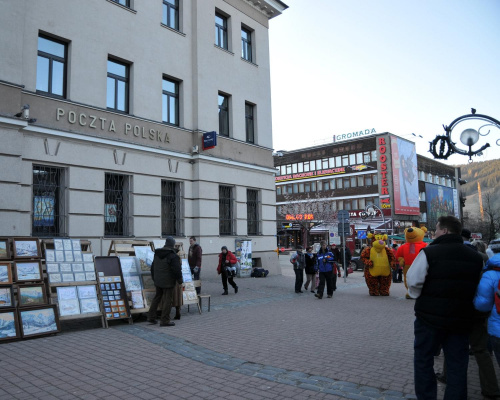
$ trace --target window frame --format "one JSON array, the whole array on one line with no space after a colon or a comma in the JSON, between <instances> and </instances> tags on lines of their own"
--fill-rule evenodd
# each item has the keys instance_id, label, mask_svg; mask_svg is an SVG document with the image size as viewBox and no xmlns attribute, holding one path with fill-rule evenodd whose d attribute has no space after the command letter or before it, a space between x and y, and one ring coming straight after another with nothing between
<instances>
[{"instance_id":1,"label":"window frame","mask_svg":"<svg viewBox=\"0 0 500 400\"><path fill-rule=\"evenodd\" d=\"M229 115L230 111L230 96L224 93L220 92L218 94L218 100L219 134L221 136L230 137L230 119ZM227 133L223 131L223 122L225 122L227 127ZM227 107L224 107L224 100L226 100ZM224 99L221 104L220 100L222 97ZM224 116L225 113L225 118Z\"/></svg>"},{"instance_id":2,"label":"window frame","mask_svg":"<svg viewBox=\"0 0 500 400\"><path fill-rule=\"evenodd\" d=\"M162 122L174 126L180 126L179 117L179 98L180 82L169 77L163 76L162 81ZM174 98L175 110L175 118L176 122L172 123L169 119L167 122L164 118L165 99L166 99L167 111L167 116L170 120L170 104L171 106L170 99ZM163 84L165 81L174 84L175 88L175 92L170 92L167 90L163 89Z\"/></svg>"},{"instance_id":3,"label":"window frame","mask_svg":"<svg viewBox=\"0 0 500 400\"><path fill-rule=\"evenodd\" d=\"M247 189L247 235L252 236L256 236L261 234L260 227L260 195L259 190L251 189Z\"/></svg>"},{"instance_id":4,"label":"window frame","mask_svg":"<svg viewBox=\"0 0 500 400\"><path fill-rule=\"evenodd\" d=\"M36 88L36 93L43 94L52 97L65 99L67 96L67 87L68 43L62 40L53 38L53 37L39 33L38 39L42 38L42 39L50 41L64 46L64 57L61 57L54 54L44 52L39 49L39 44L37 44L37 74L36 79L35 86L38 86L37 82L39 77L38 74L38 58L40 57L45 58L49 60L48 75L48 91L44 91ZM53 65L54 61L58 62L63 64L62 91L62 95L57 94L52 92L53 80Z\"/></svg>"},{"instance_id":5,"label":"window frame","mask_svg":"<svg viewBox=\"0 0 500 400\"><path fill-rule=\"evenodd\" d=\"M183 187L181 182L165 179L161 179L161 223L162 237L169 236L179 237L180 236L184 236L183 200ZM173 210L170 208L174 205Z\"/></svg>"},{"instance_id":6,"label":"window frame","mask_svg":"<svg viewBox=\"0 0 500 400\"><path fill-rule=\"evenodd\" d=\"M255 113L255 105L249 102L245 102L245 124L246 138L246 142L254 144L255 142L255 121L254 117Z\"/></svg>"},{"instance_id":7,"label":"window frame","mask_svg":"<svg viewBox=\"0 0 500 400\"><path fill-rule=\"evenodd\" d=\"M215 12L215 44L216 46L229 51L228 42L228 17L224 15L219 12ZM220 18L222 21L222 26L217 22L217 18ZM222 39L222 45L220 44Z\"/></svg>"},{"instance_id":8,"label":"window frame","mask_svg":"<svg viewBox=\"0 0 500 400\"><path fill-rule=\"evenodd\" d=\"M234 229L234 202L233 187L225 185L219 185L219 236L230 236L235 234ZM224 191L230 195L227 197L223 197Z\"/></svg>"},{"instance_id":9,"label":"window frame","mask_svg":"<svg viewBox=\"0 0 500 400\"><path fill-rule=\"evenodd\" d=\"M127 175L111 173L106 172L104 182L104 213L103 217L104 227L104 237L126 237L130 236L129 230L130 226L129 222L130 214L130 199L131 177ZM106 221L107 218L112 218L107 211L107 205L114 204L109 201L116 200L120 200L117 196L113 199L114 192L120 192L121 196L121 208L117 203L116 208L115 221L110 220ZM115 187L117 188L108 188L108 182L112 179L118 179L120 184ZM111 225L108 225L114 223L119 224L116 229L111 229Z\"/></svg>"},{"instance_id":10,"label":"window frame","mask_svg":"<svg viewBox=\"0 0 500 400\"><path fill-rule=\"evenodd\" d=\"M115 112L125 114L129 114L129 101L130 79L130 64L116 59L108 56L108 61L125 67L125 77L109 72L109 68L107 68L107 79L115 79L114 92L114 107L109 107L106 100L107 109ZM121 110L117 108L118 96L118 88L117 81L124 82L125 84L125 94L124 92L125 100L125 110Z\"/></svg>"},{"instance_id":11,"label":"window frame","mask_svg":"<svg viewBox=\"0 0 500 400\"><path fill-rule=\"evenodd\" d=\"M250 29L243 26L241 28L241 39L242 53L241 58L246 61L253 63L253 47L252 49L253 41L253 37L254 31L250 30ZM247 35L247 39L246 40L243 36L243 32Z\"/></svg>"},{"instance_id":12,"label":"window frame","mask_svg":"<svg viewBox=\"0 0 500 400\"><path fill-rule=\"evenodd\" d=\"M166 26L177 31L181 30L180 29L179 24L179 0L171 0L176 4L172 5L168 0L162 0L162 23ZM170 22L171 13L170 15L171 10L175 10L175 17L174 26L171 25L171 20ZM166 7L166 11L165 13L165 9ZM165 18L166 15L166 20Z\"/></svg>"}]
</instances>

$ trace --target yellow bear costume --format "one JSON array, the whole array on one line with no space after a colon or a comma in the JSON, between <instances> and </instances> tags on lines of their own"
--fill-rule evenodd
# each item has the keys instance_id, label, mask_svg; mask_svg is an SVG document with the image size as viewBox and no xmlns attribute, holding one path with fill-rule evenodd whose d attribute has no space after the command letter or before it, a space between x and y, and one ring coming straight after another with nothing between
<instances>
[{"instance_id":1,"label":"yellow bear costume","mask_svg":"<svg viewBox=\"0 0 500 400\"><path fill-rule=\"evenodd\" d=\"M416 257L422 248L426 247L427 245L423 240L428 229L424 226L421 226L421 228L416 227L412 227L405 229L405 235L406 243L402 245L397 249L396 256L400 266L403 267L404 281L405 286L408 290L406 279L407 272ZM407 291L406 298L411 299Z\"/></svg>"},{"instance_id":2,"label":"yellow bear costume","mask_svg":"<svg viewBox=\"0 0 500 400\"><path fill-rule=\"evenodd\" d=\"M371 296L389 296L391 283L391 267L395 260L394 253L390 248L386 246L387 235L375 234L369 233L367 237L372 240L372 247L368 247L361 253L361 258L365 265L365 280Z\"/></svg>"}]
</instances>

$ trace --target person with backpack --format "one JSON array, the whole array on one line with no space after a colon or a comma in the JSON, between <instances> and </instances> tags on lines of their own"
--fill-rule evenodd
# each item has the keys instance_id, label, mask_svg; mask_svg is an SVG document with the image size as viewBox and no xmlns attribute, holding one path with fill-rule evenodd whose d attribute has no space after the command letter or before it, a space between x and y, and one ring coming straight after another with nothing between
<instances>
[{"instance_id":1,"label":"person with backpack","mask_svg":"<svg viewBox=\"0 0 500 400\"><path fill-rule=\"evenodd\" d=\"M491 312L488 321L488 332L495 356L500 367L500 246L494 249L494 254L487 262L474 299L474 305L477 310L485 312Z\"/></svg>"},{"instance_id":2,"label":"person with backpack","mask_svg":"<svg viewBox=\"0 0 500 400\"><path fill-rule=\"evenodd\" d=\"M295 281L295 293L303 293L302 288L304 272L305 264L305 256L302 251L302 246L298 245L296 246L297 251L296 254L292 254L290 261L292 263L296 278Z\"/></svg>"}]
</instances>

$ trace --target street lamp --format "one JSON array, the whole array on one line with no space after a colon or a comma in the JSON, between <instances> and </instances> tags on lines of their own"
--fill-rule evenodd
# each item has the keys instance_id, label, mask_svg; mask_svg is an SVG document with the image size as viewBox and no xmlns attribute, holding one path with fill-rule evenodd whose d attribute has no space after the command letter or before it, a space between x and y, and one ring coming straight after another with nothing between
<instances>
[{"instance_id":1,"label":"street lamp","mask_svg":"<svg viewBox=\"0 0 500 400\"><path fill-rule=\"evenodd\" d=\"M379 211L382 217L384 229L386 234L388 233L387 231L387 227L385 221L385 217L383 212L377 205L373 204L370 204L366 206L365 211L361 212L360 215L362 219L367 219L367 218L376 216L376 212L374 211Z\"/></svg>"},{"instance_id":2,"label":"street lamp","mask_svg":"<svg viewBox=\"0 0 500 400\"><path fill-rule=\"evenodd\" d=\"M500 121L486 115L476 114L476 110L472 107L471 113L457 118L448 126L442 125L445 131L445 135L438 135L430 144L429 152L437 159L448 159L448 157L455 153L467 156L469 157L469 162L472 162L472 156L476 155L481 156L483 151L491 146L488 142L476 150L473 150L472 147L477 144L480 138L489 135L490 129L484 133L480 131L487 127L492 127L500 130ZM463 149L456 146L457 141L453 141L452 135L455 128L461 123L465 121L470 122L474 120L481 123L478 129L468 128L462 131L459 138L460 142L468 148ZM500 139L496 139L496 145L500 147Z\"/></svg>"}]
</instances>

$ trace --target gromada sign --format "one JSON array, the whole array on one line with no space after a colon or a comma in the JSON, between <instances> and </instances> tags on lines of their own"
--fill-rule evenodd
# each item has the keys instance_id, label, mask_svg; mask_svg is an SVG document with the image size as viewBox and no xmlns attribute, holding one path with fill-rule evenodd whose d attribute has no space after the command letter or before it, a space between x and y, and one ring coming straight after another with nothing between
<instances>
[{"instance_id":1,"label":"gromada sign","mask_svg":"<svg viewBox=\"0 0 500 400\"><path fill-rule=\"evenodd\" d=\"M373 128L369 129L367 129L348 133L346 134L334 135L333 138L333 142L335 143L340 141L352 139L363 136L374 134L376 133L376 130Z\"/></svg>"},{"instance_id":2,"label":"gromada sign","mask_svg":"<svg viewBox=\"0 0 500 400\"><path fill-rule=\"evenodd\" d=\"M65 121L72 125L76 125L82 128L92 129L98 131L115 134L122 134L126 136L133 136L137 138L141 138L156 142L166 143L170 143L169 132L147 127L146 126L134 123L125 122L125 123L118 123L113 119L100 116L89 113L71 111L58 107L56 110L56 121Z\"/></svg>"}]
</instances>

